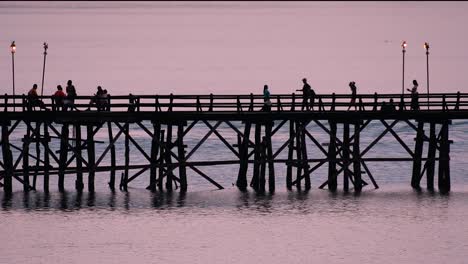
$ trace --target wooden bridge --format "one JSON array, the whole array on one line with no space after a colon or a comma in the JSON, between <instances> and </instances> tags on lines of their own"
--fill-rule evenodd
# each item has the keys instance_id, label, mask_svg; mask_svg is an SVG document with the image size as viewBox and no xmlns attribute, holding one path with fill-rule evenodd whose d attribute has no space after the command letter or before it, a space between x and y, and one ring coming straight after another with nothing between
<instances>
[{"instance_id":1,"label":"wooden bridge","mask_svg":"<svg viewBox=\"0 0 468 264\"><path fill-rule=\"evenodd\" d=\"M378 189L378 185L367 166L367 162L392 161L412 161L411 187L420 188L420 180L426 175L428 189L433 191L436 162L438 163L438 190L444 194L450 191L450 154L449 126L452 119L468 119L468 94L458 92L443 94L419 94L419 110L410 109L411 94L360 94L348 112L351 96L343 94L324 94L316 95L305 102L300 94L285 94L271 95L271 109L265 109L263 95L140 95L110 96L99 107L93 106L90 111L86 111L92 96L80 96L76 98L73 109L64 112L51 96L41 97L47 110L35 106L30 109L25 95L14 96L8 95L0 96L0 122L2 134L1 138L0 183L6 194L12 193L13 181L19 182L25 191L36 190L36 176L43 175L43 190L47 193L51 174L56 176L59 191L65 191L65 177L75 177L75 187L78 192L84 190L83 175L87 174L88 191L94 192L95 172L110 171L109 186L112 190L119 181L119 188L126 191L129 183L149 170L147 189L171 191L180 186L181 191L187 191L187 169L191 170L219 188L224 188L199 168L204 166L227 165L238 165L238 175L236 185L243 190L249 186L260 192L265 191L267 185L270 192L275 190L275 164L286 164L286 187L311 189L311 175L323 165L328 164L328 178L319 188L337 189L339 176L342 176L342 190L360 192L363 187L371 184ZM193 161L192 157L213 133L236 156L235 160L215 160ZM370 158L365 155L389 132L406 151L407 157ZM386 129L367 146L361 146L360 135L372 120L378 122ZM184 143L184 137L196 124L204 124L208 131L193 148L189 149ZM415 144L412 150L393 128L397 123L402 123L415 133ZM148 153L132 136L128 126L132 123L140 127L147 137L151 148ZM283 127L289 126L289 137L275 150L272 146L272 137ZM228 125L237 136L236 142L229 142L218 129L221 124ZM314 124L330 139L326 142L320 142L309 130L308 124ZM115 146L119 139L124 141L125 150L124 161L117 163ZM130 147L135 148L147 163L141 164L130 164ZM322 158L308 158L307 142L316 145ZM99 130L107 130L108 141L98 141L93 138ZM11 143L12 136L23 133L21 146ZM253 165L253 175L247 177L248 165ZM100 156L96 156L96 146L105 149ZM287 159L277 158L282 151L287 151ZM423 145L428 145L427 157L423 157ZM110 158L110 165L101 165L105 157ZM242 121L243 127L233 125L233 121ZM337 127L342 126L342 136L337 133ZM116 179L116 171L122 171L121 177ZM74 136L70 138L70 127L74 132ZM387 107L393 100L394 108ZM19 124L26 128L19 131ZM53 150L53 144L60 147Z\"/></svg>"}]
</instances>

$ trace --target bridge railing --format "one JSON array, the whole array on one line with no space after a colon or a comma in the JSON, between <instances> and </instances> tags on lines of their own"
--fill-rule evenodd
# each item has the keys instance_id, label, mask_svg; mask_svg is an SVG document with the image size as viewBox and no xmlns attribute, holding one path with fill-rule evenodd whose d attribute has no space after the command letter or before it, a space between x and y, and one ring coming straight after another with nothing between
<instances>
[{"instance_id":1,"label":"bridge railing","mask_svg":"<svg viewBox=\"0 0 468 264\"><path fill-rule=\"evenodd\" d=\"M72 107L69 111L85 111L89 108L94 111L126 112L130 111L141 112L176 112L180 111L199 112L241 112L264 111L265 103L262 95L257 94L229 95L216 95L210 94L206 95L135 95L131 94L110 96L106 100L98 99L98 104L89 105L94 96L77 96ZM412 99L410 94L358 94L353 105L351 94L318 94L310 98L306 105L301 94L271 94L270 99L270 111L311 111L315 112L346 111L351 107L350 111L381 111L389 105L391 100L396 111L410 111L412 107ZM446 93L418 94L418 105L420 111L447 111L468 110L468 93ZM0 95L0 112L47 111L38 105L31 104L26 95L13 95ZM53 111L63 111L61 107L52 96L40 96L39 99L44 103L43 107Z\"/></svg>"}]
</instances>

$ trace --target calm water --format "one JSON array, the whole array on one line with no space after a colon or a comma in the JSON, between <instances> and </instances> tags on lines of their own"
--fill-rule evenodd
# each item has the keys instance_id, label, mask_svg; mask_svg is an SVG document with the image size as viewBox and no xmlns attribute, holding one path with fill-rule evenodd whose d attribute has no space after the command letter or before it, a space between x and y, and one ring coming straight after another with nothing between
<instances>
[{"instance_id":1,"label":"calm water","mask_svg":"<svg viewBox=\"0 0 468 264\"><path fill-rule=\"evenodd\" d=\"M56 85L72 78L80 94L92 94L99 84L114 94L141 93L247 93L260 91L265 83L270 85L272 93L289 93L300 87L300 79L306 76L317 93L348 92L347 83L354 79L360 92L401 92L401 40L408 41L406 80L418 79L422 90L426 88L424 42L431 43L431 91L444 92L468 91L463 84L468 83L468 76L459 71L468 67L465 35L458 29L467 23L468 3L461 2L355 2L351 3L335 2L219 2L177 3L159 2L53 2L1 2L0 6L1 42L5 49L0 55L0 93L11 93L11 56L6 49L14 39L19 49L15 55L16 93L26 93L33 83L40 84L42 73L42 41L49 43L44 94L52 93ZM277 192L273 195L257 195L251 191L242 194L233 187L238 166L203 167L202 170L227 188L220 191L189 170L189 191L186 195L151 193L145 190L148 174L143 174L131 183L129 194L118 191L113 194L107 189L108 173L98 173L96 179L97 193L77 195L72 189L74 176L67 178L68 193L60 194L56 191L56 177L51 178L51 193L47 196L42 191L42 178L38 178L38 191L23 196L19 182L14 182L15 192L12 199L2 199L0 234L3 240L0 250L0 263L119 263L123 262L178 263L465 263L468 256L468 181L467 158L468 122L458 121L451 126L452 193L446 196L425 192L417 193L409 187L411 164L406 162L368 163L369 167L381 188L376 191L368 186L360 196L316 189L326 178L326 165L312 174L313 189L308 193L284 191L284 166L277 165ZM213 135L191 160L217 160L235 158L220 140ZM407 157L407 152L388 134L367 156ZM373 121L362 134L361 147L367 146L384 128ZM208 129L198 124L186 137L187 148L192 149ZM149 138L135 125L130 132L146 151L150 148ZM395 130L412 149L414 133L402 123ZM273 137L273 148L278 149L287 136L286 126ZM329 141L319 127L311 125L307 128L321 142ZM230 143L236 143L235 133L223 124L220 129ZM133 147L131 161L144 164L144 157ZM320 151L309 142L309 158L320 158ZM23 131L19 129L12 142L18 145ZM106 131L100 131L95 139L106 141ZM123 145L117 142L118 155L122 155ZM51 148L58 149L58 141L52 141Z\"/></svg>"}]
</instances>

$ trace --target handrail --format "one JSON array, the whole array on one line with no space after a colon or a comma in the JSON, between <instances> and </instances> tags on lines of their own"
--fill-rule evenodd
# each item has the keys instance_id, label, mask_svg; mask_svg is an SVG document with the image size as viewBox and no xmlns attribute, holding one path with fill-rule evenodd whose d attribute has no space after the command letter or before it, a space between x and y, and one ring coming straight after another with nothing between
<instances>
[{"instance_id":1,"label":"handrail","mask_svg":"<svg viewBox=\"0 0 468 264\"><path fill-rule=\"evenodd\" d=\"M216 95L212 94L184 95L171 94L167 95L110 95L107 100L101 101L105 106L98 109L95 104L91 106L92 110L118 112L125 111L148 112L175 112L179 111L208 112L229 111L242 113L262 110L265 103L262 94L226 94ZM290 94L271 94L271 100L270 111L280 112L297 111L320 112L346 111L351 106L352 111L357 108L359 112L378 111L392 99L395 109L399 111L412 111L412 94L358 94L354 103L351 105L351 94L316 94L308 101L309 107L304 107L302 94ZM468 110L468 93L444 93L418 94L419 111L457 111ZM30 107L28 98L24 95L6 95L0 95L0 113L7 112L46 111L37 105ZM90 107L90 101L96 96L76 96L73 109L83 111ZM54 111L62 111L53 96L39 96L45 107ZM20 99L13 103L13 99Z\"/></svg>"}]
</instances>

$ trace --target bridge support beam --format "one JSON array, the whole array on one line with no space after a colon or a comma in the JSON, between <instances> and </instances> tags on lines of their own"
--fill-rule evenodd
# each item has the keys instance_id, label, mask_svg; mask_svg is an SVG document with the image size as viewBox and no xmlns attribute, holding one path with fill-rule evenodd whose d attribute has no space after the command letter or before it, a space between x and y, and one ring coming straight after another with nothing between
<instances>
[{"instance_id":1,"label":"bridge support beam","mask_svg":"<svg viewBox=\"0 0 468 264\"><path fill-rule=\"evenodd\" d=\"M246 190L247 186L247 179L248 161L248 157L249 141L251 126L251 122L247 121L245 123L244 134L242 140L239 145L240 166L238 175L236 183L236 186L241 190Z\"/></svg>"},{"instance_id":2,"label":"bridge support beam","mask_svg":"<svg viewBox=\"0 0 468 264\"><path fill-rule=\"evenodd\" d=\"M429 145L428 152L428 159L426 163L427 183L427 189L432 191L433 189L434 191L434 180L435 164L437 145L437 139L435 131L436 129L436 124L433 122L431 122L430 125Z\"/></svg>"},{"instance_id":3,"label":"bridge support beam","mask_svg":"<svg viewBox=\"0 0 468 264\"><path fill-rule=\"evenodd\" d=\"M62 125L60 141L59 159L58 188L60 192L64 192L65 190L64 184L65 170L67 166L68 144L69 130L69 126L66 122Z\"/></svg>"},{"instance_id":4,"label":"bridge support beam","mask_svg":"<svg viewBox=\"0 0 468 264\"><path fill-rule=\"evenodd\" d=\"M423 148L424 138L424 122L419 120L417 130L417 134L415 139L416 143L415 144L415 148L413 160L413 166L411 182L411 186L416 189L420 189L420 182L421 176L420 178L421 170L421 164Z\"/></svg>"},{"instance_id":5,"label":"bridge support beam","mask_svg":"<svg viewBox=\"0 0 468 264\"><path fill-rule=\"evenodd\" d=\"M3 186L4 188L4 193L8 196L12 194L12 189L13 167L13 158L12 153L10 148L9 137L9 125L5 123L2 123L2 151L4 170L5 170Z\"/></svg>"},{"instance_id":6,"label":"bridge support beam","mask_svg":"<svg viewBox=\"0 0 468 264\"><path fill-rule=\"evenodd\" d=\"M337 180L336 159L336 142L337 124L333 121L329 121L330 127L330 137L328 149L328 161L329 159L328 166L328 189L331 191L336 191L337 187Z\"/></svg>"},{"instance_id":7,"label":"bridge support beam","mask_svg":"<svg viewBox=\"0 0 468 264\"><path fill-rule=\"evenodd\" d=\"M453 143L449 139L449 127L450 121L447 121L442 124L440 136L440 147L439 170L438 183L439 191L444 194L449 192L451 188L450 177L450 143Z\"/></svg>"},{"instance_id":8,"label":"bridge support beam","mask_svg":"<svg viewBox=\"0 0 468 264\"><path fill-rule=\"evenodd\" d=\"M295 127L295 121L293 120L289 120L289 136L288 153L287 170L286 181L286 185L288 190L291 190L292 186L292 180L293 158L295 146L294 147L295 139L295 132L296 134Z\"/></svg>"}]
</instances>

